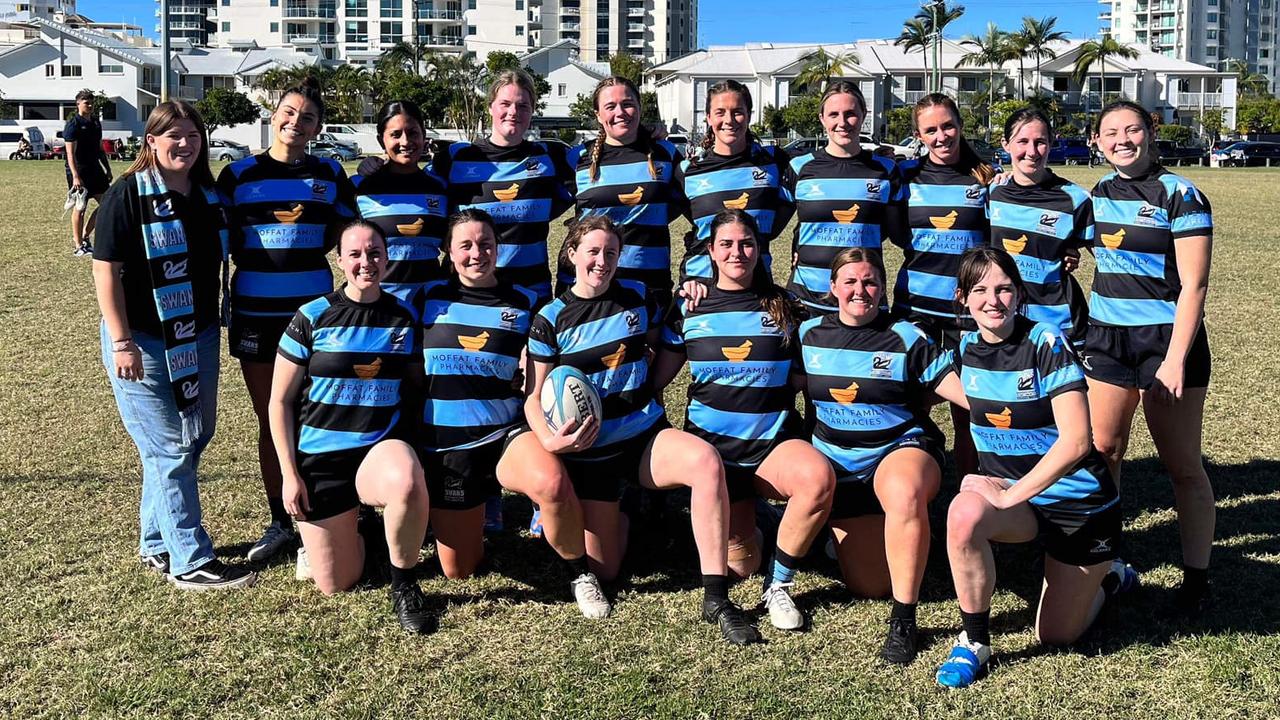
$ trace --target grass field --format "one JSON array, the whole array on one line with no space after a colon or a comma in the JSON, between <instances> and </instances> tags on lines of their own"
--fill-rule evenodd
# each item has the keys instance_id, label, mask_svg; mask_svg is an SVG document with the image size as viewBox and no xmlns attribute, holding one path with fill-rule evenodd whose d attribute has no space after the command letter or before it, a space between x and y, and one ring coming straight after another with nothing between
<instances>
[{"instance_id":1,"label":"grass field","mask_svg":"<svg viewBox=\"0 0 1280 720\"><path fill-rule=\"evenodd\" d=\"M100 360L89 261L71 256L66 223L59 220L65 187L60 164L0 162L0 342L5 360L0 408L0 716L398 717L479 718L1043 717L1280 718L1280 436L1275 423L1280 369L1280 284L1275 243L1280 191L1277 172L1187 170L1213 202L1218 226L1208 314L1215 362L1204 449L1219 499L1215 609L1198 627L1178 627L1156 619L1179 580L1177 532L1170 489L1139 423L1122 485L1128 558L1143 571L1143 588L1074 652L1040 652L1031 632L1040 565L1033 547L1004 549L992 617L998 663L992 676L966 692L942 692L931 679L959 624L941 541L935 541L920 612L926 647L912 667L891 670L876 659L889 603L852 600L829 567L807 568L798 576L798 602L814 616L811 633L784 635L763 624L768 644L733 649L697 617L700 598L690 534L680 522L642 539L610 620L585 621L568 598L568 580L545 545L513 530L491 543L489 571L467 582L445 582L427 559L423 586L445 611L440 633L424 638L403 635L391 617L385 588L325 599L284 564L264 569L257 587L245 593L179 593L136 565L139 459L119 420ZM267 521L256 467L255 426L237 366L224 356L218 432L202 466L205 519L222 556L240 556ZM758 584L754 579L732 591L739 603L754 605ZM934 503L934 538L941 538L940 519L953 489ZM507 525L519 528L528 511L511 499ZM1065 174L1088 187L1100 173L1079 168Z\"/></svg>"}]
</instances>

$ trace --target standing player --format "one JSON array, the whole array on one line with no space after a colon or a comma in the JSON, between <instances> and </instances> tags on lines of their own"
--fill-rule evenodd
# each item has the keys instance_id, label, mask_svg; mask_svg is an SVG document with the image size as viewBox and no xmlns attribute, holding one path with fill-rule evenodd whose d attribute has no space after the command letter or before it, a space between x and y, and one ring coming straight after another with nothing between
<instances>
[{"instance_id":1,"label":"standing player","mask_svg":"<svg viewBox=\"0 0 1280 720\"><path fill-rule=\"evenodd\" d=\"M231 163L219 175L218 188L229 205L232 227L231 256L236 268L230 287L231 312L228 333L230 354L241 361L241 368L259 425L258 454L271 520L262 537L248 550L247 559L263 563L297 541L292 520L281 499L281 476L268 419L274 360L279 340L298 307L333 290L333 275L325 256L337 239L330 230L336 223L354 216L352 189L340 164L306 154L306 145L318 132L324 117L324 103L316 81L307 79L302 85L285 90L272 117L273 141L268 151Z\"/></svg>"},{"instance_id":2,"label":"standing player","mask_svg":"<svg viewBox=\"0 0 1280 720\"><path fill-rule=\"evenodd\" d=\"M856 247L842 250L832 263L828 284L839 310L803 322L799 336L806 394L814 412L813 445L833 463L837 480L830 518L835 537L837 556L845 582L855 595L866 597L892 596L893 607L880 657L894 664L913 662L918 646L916 610L930 542L928 503L938 493L945 440L927 413L932 392L963 405L965 400L954 379L943 383L945 361L939 346L914 324L892 318L882 308L885 284L883 261L874 250Z\"/></svg>"},{"instance_id":3,"label":"standing player","mask_svg":"<svg viewBox=\"0 0 1280 720\"><path fill-rule=\"evenodd\" d=\"M1046 645L1068 645L1075 642L1094 620L1109 591L1119 591L1122 566L1114 561L1122 531L1117 489L1102 457L1090 444L1089 410L1083 370L1058 326L1032 321L1019 313L1026 291L1013 258L1003 250L985 246L965 252L958 275L958 293L979 329L965 335L946 374L956 373L968 401L980 471L965 477L946 520L948 552L964 629L936 676L940 685L954 689L968 686L984 673L990 656L990 605L996 579L992 543L1024 543L1040 538L1045 547L1044 580L1036 618L1036 636Z\"/></svg>"},{"instance_id":4,"label":"standing player","mask_svg":"<svg viewBox=\"0 0 1280 720\"><path fill-rule=\"evenodd\" d=\"M1022 309L1028 319L1054 327L1076 348L1082 347L1089 314L1083 292L1073 275L1064 271L1064 260L1092 242L1094 237L1093 205L1087 192L1078 186L1054 174L1047 166L1049 151L1054 139L1051 123L1041 110L1026 108L1013 113L1005 122L1003 146L1010 157L1011 180L990 190L991 243L1012 255L1026 284L1027 295L1022 298Z\"/></svg>"},{"instance_id":5,"label":"standing player","mask_svg":"<svg viewBox=\"0 0 1280 720\"><path fill-rule=\"evenodd\" d=\"M444 277L439 259L447 209L444 181L418 167L426 146L423 117L417 105L409 101L393 101L385 105L379 113L377 126L379 142L389 160L370 176L353 176L356 209L360 217L378 226L387 241L388 263L382 289L406 301L425 284Z\"/></svg>"},{"instance_id":6,"label":"standing player","mask_svg":"<svg viewBox=\"0 0 1280 720\"><path fill-rule=\"evenodd\" d=\"M547 239L550 223L573 204L566 186L572 175L561 144L525 141L538 100L531 77L522 70L504 70L497 75L489 89L488 98L492 129L490 137L473 142L455 142L433 156L432 172L447 182L450 212L470 208L482 209L494 218L499 232L498 268L500 279L535 291L541 304L551 299L552 288L548 262Z\"/></svg>"},{"instance_id":7,"label":"standing player","mask_svg":"<svg viewBox=\"0 0 1280 720\"><path fill-rule=\"evenodd\" d=\"M961 255L967 249L987 244L990 230L987 216L988 186L994 178L994 169L976 154L964 137L961 117L956 102L944 94L932 93L921 98L912 109L916 136L929 151L925 158L909 160L899 165L906 196L908 237L893 240L902 246L905 257L895 282L893 314L919 325L944 351L957 348L961 333L975 329L968 314L955 311L955 277ZM954 431L954 457L959 477L977 470L977 460L969 430L968 412L954 403L950 407Z\"/></svg>"},{"instance_id":8,"label":"standing player","mask_svg":"<svg viewBox=\"0 0 1280 720\"><path fill-rule=\"evenodd\" d=\"M859 141L861 127L867 113L867 106L860 89L852 82L838 81L830 84L821 99L819 116L828 139L827 146L791 160L798 223L793 244L793 266L788 287L813 313L830 313L836 310L828 293L830 286L829 273L832 261L843 250L850 247L861 247L879 252L884 238L896 233L900 224L901 180L893 159L876 155L862 148Z\"/></svg>"},{"instance_id":9,"label":"standing player","mask_svg":"<svg viewBox=\"0 0 1280 720\"><path fill-rule=\"evenodd\" d=\"M84 215L89 200L100 203L103 195L111 184L112 174L108 159L102 148L102 127L100 121L92 113L94 93L86 89L76 93L76 112L67 122L64 129L66 173L68 188L67 202L72 211L72 236L75 257L92 255L92 248L87 238L93 233L97 209L85 223Z\"/></svg>"},{"instance_id":10,"label":"standing player","mask_svg":"<svg viewBox=\"0 0 1280 720\"><path fill-rule=\"evenodd\" d=\"M421 341L412 309L393 295L380 292L379 281L385 266L385 243L376 227L361 219L348 223L339 234L338 263L347 281L341 288L300 307L280 340L270 403L271 429L283 474L283 501L288 512L298 520L311 575L326 596L349 589L360 579L368 550L356 527L360 503L384 509L386 543L390 551L391 601L401 627L418 635L433 632L439 624L417 582L416 569L428 521L428 494L415 450L405 440L417 412L404 385L421 382Z\"/></svg>"},{"instance_id":11,"label":"standing player","mask_svg":"<svg viewBox=\"0 0 1280 720\"><path fill-rule=\"evenodd\" d=\"M755 523L755 496L785 501L773 563L765 577L762 601L775 628L799 631L806 621L789 594L797 566L827 518L835 479L829 462L800 436L800 419L795 412L791 370L801 309L759 265L755 221L742 210L723 210L712 220L709 252L716 271L716 282L693 310L686 301L673 310L654 369L655 388L665 388L688 359L692 380L689 389L685 430L715 446L724 464L731 509L728 562L730 570L742 578L759 569L761 549Z\"/></svg>"},{"instance_id":12,"label":"standing player","mask_svg":"<svg viewBox=\"0 0 1280 720\"><path fill-rule=\"evenodd\" d=\"M1175 609L1192 618L1203 612L1209 599L1208 572L1215 522L1214 494L1201 455L1204 406L1212 363L1204 323L1204 304L1208 288L1213 229L1209 200L1188 180L1159 165L1151 114L1137 104L1124 101L1109 104L1098 117L1098 144L1116 171L1102 178L1092 192L1098 227L1094 250L1097 266L1091 301L1091 315L1083 361L1088 378L1094 441L1118 479L1137 405L1141 399L1148 429L1173 484L1182 546L1183 578Z\"/></svg>"},{"instance_id":13,"label":"standing player","mask_svg":"<svg viewBox=\"0 0 1280 720\"><path fill-rule=\"evenodd\" d=\"M712 265L707 253L710 223L717 213L726 209L744 210L754 218L760 231L759 242L763 269L770 273L773 265L768 243L785 228L795 211L791 190L792 183L787 154L776 146L761 147L749 129L753 104L749 89L735 80L725 80L709 87L705 108L707 124L699 153L679 164L674 181L689 203L684 211L693 228L685 239L686 257L682 265L681 280L691 278L708 279L712 277Z\"/></svg>"}]
</instances>

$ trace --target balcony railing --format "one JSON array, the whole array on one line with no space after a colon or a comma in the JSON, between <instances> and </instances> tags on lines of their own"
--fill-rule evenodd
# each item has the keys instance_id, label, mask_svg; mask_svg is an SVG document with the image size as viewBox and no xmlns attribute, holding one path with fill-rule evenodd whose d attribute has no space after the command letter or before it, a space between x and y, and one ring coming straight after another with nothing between
<instances>
[{"instance_id":1,"label":"balcony railing","mask_svg":"<svg viewBox=\"0 0 1280 720\"><path fill-rule=\"evenodd\" d=\"M1171 93L1170 104L1178 108L1223 107L1223 94L1219 92L1185 92L1175 91Z\"/></svg>"},{"instance_id":2,"label":"balcony railing","mask_svg":"<svg viewBox=\"0 0 1280 720\"><path fill-rule=\"evenodd\" d=\"M645 39L630 38L627 43L627 47L633 49L640 49L644 48L645 44Z\"/></svg>"},{"instance_id":3,"label":"balcony railing","mask_svg":"<svg viewBox=\"0 0 1280 720\"><path fill-rule=\"evenodd\" d=\"M291 19L302 18L336 18L336 8L328 7L317 7L302 5L289 5L284 8L283 17Z\"/></svg>"},{"instance_id":4,"label":"balcony railing","mask_svg":"<svg viewBox=\"0 0 1280 720\"><path fill-rule=\"evenodd\" d=\"M463 11L459 10L450 10L420 9L416 15L417 19L422 20L463 21L464 17Z\"/></svg>"},{"instance_id":5,"label":"balcony railing","mask_svg":"<svg viewBox=\"0 0 1280 720\"><path fill-rule=\"evenodd\" d=\"M627 17L643 17L645 14L645 10L642 8L630 8L630 6L627 10Z\"/></svg>"},{"instance_id":6,"label":"balcony railing","mask_svg":"<svg viewBox=\"0 0 1280 720\"><path fill-rule=\"evenodd\" d=\"M428 35L419 37L421 43L428 46L451 47L463 47L464 41L461 36L446 36Z\"/></svg>"},{"instance_id":7,"label":"balcony railing","mask_svg":"<svg viewBox=\"0 0 1280 720\"><path fill-rule=\"evenodd\" d=\"M580 8L574 7L563 7L559 10L561 15L565 15L580 16Z\"/></svg>"},{"instance_id":8,"label":"balcony railing","mask_svg":"<svg viewBox=\"0 0 1280 720\"><path fill-rule=\"evenodd\" d=\"M576 22L564 22L562 21L560 26L561 30L570 31L578 31L580 28L580 23L575 21Z\"/></svg>"}]
</instances>

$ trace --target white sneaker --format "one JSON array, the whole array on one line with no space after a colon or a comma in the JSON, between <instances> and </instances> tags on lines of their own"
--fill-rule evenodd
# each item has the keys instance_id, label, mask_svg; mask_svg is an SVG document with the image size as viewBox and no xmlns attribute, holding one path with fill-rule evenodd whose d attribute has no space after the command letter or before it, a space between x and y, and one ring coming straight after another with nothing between
<instances>
[{"instance_id":1,"label":"white sneaker","mask_svg":"<svg viewBox=\"0 0 1280 720\"><path fill-rule=\"evenodd\" d=\"M76 197L74 206L77 211L84 211L87 207L89 198L86 188L82 187Z\"/></svg>"},{"instance_id":2,"label":"white sneaker","mask_svg":"<svg viewBox=\"0 0 1280 720\"><path fill-rule=\"evenodd\" d=\"M257 563L268 561L295 542L297 538L296 531L291 527L287 527L279 522L272 522L265 530L263 535L249 550L246 554L246 560Z\"/></svg>"},{"instance_id":3,"label":"white sneaker","mask_svg":"<svg viewBox=\"0 0 1280 720\"><path fill-rule=\"evenodd\" d=\"M575 579L571 584L577 604L584 617L594 619L606 618L611 613L611 606L601 587L599 580L594 574L587 572Z\"/></svg>"},{"instance_id":4,"label":"white sneaker","mask_svg":"<svg viewBox=\"0 0 1280 720\"><path fill-rule=\"evenodd\" d=\"M761 604L767 608L771 624L779 630L790 631L798 630L804 627L805 619L803 614L796 606L787 589L792 587L794 583L773 583L766 588L763 593Z\"/></svg>"},{"instance_id":5,"label":"white sneaker","mask_svg":"<svg viewBox=\"0 0 1280 720\"><path fill-rule=\"evenodd\" d=\"M71 210L76 205L78 193L74 188L67 190L66 199L64 205L64 217L67 210Z\"/></svg>"},{"instance_id":6,"label":"white sneaker","mask_svg":"<svg viewBox=\"0 0 1280 720\"><path fill-rule=\"evenodd\" d=\"M295 578L299 581L308 581L312 579L312 575L307 552L305 547L300 547L297 552L295 570Z\"/></svg>"}]
</instances>

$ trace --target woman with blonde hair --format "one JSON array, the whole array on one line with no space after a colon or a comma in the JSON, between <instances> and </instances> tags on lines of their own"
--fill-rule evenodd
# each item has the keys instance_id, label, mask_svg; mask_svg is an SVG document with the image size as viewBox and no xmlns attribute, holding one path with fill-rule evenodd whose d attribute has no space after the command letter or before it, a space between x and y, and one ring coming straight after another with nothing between
<instances>
[{"instance_id":1,"label":"woman with blonde hair","mask_svg":"<svg viewBox=\"0 0 1280 720\"><path fill-rule=\"evenodd\" d=\"M104 197L94 255L93 272L102 319L101 328L102 356L125 428L138 447L143 469L139 550L143 566L165 575L177 588L199 590L246 587L253 584L257 575L243 568L226 565L216 558L212 542L203 525L197 478L200 456L214 434L220 354L219 302L228 241L221 206L208 165L207 130L197 110L183 101L161 103L148 117L139 157Z\"/></svg>"}]
</instances>

